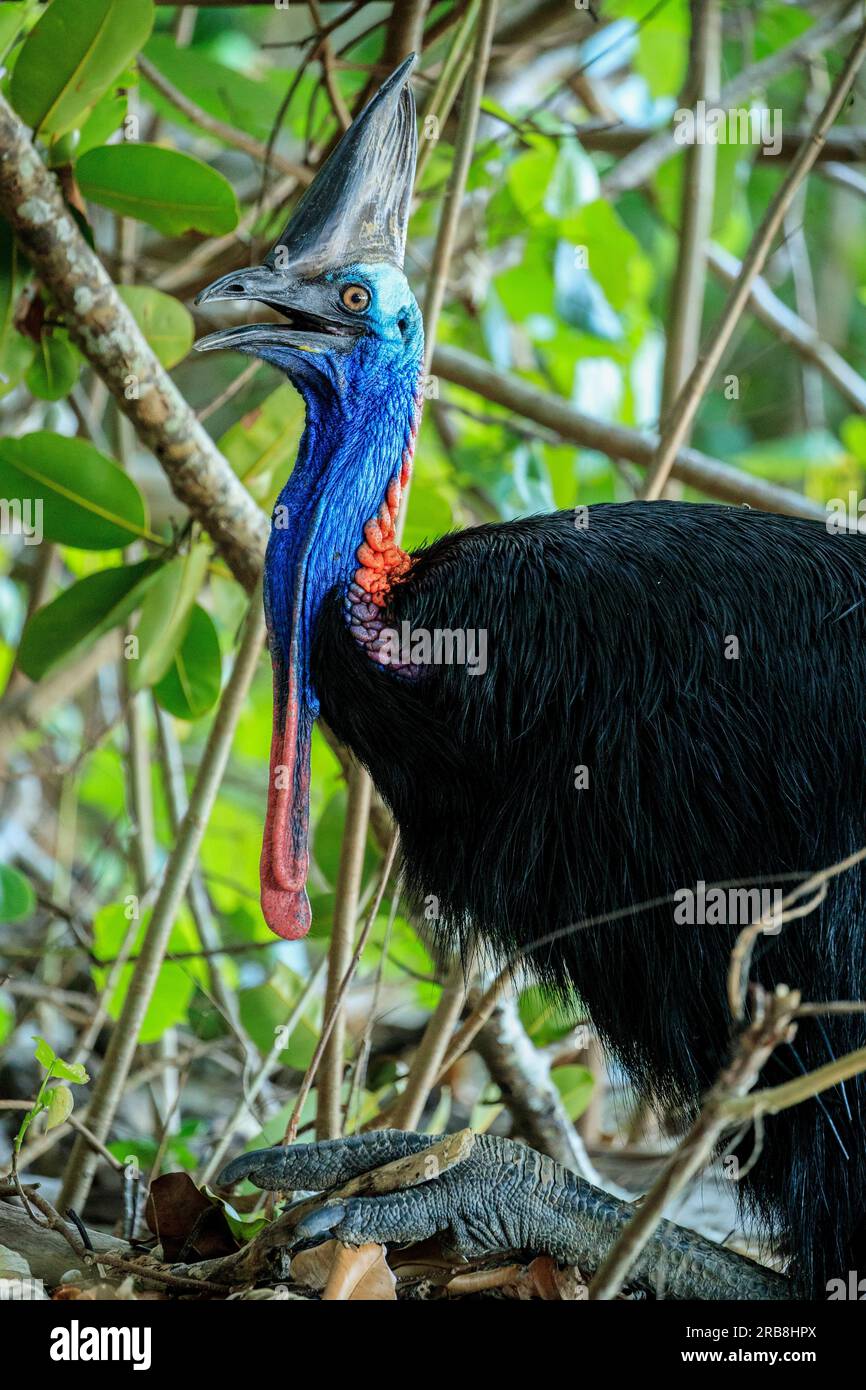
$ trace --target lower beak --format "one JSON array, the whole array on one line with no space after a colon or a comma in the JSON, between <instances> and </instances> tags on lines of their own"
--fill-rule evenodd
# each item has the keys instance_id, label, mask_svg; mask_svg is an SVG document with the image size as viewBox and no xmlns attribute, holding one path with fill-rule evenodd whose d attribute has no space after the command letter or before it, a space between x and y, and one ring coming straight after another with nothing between
<instances>
[{"instance_id":1,"label":"lower beak","mask_svg":"<svg viewBox=\"0 0 866 1390\"><path fill-rule=\"evenodd\" d=\"M197 340L194 346L196 351L202 352L215 349L226 348L255 354L264 347L285 346L309 353L324 352L326 343L333 346L333 341L329 335L311 331L303 332L293 331L290 327L276 324L245 324L217 331Z\"/></svg>"}]
</instances>

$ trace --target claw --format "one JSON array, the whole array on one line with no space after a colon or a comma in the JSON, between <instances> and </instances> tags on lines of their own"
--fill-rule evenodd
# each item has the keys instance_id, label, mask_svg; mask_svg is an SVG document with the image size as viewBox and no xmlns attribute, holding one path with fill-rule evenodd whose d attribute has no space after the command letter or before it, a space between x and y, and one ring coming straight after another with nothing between
<instances>
[{"instance_id":1,"label":"claw","mask_svg":"<svg viewBox=\"0 0 866 1390\"><path fill-rule=\"evenodd\" d=\"M346 1205L340 1202L335 1202L330 1204L326 1204L308 1213L298 1225L295 1230L295 1235L298 1240L308 1240L330 1234L345 1218L347 1210Z\"/></svg>"},{"instance_id":2,"label":"claw","mask_svg":"<svg viewBox=\"0 0 866 1390\"><path fill-rule=\"evenodd\" d=\"M229 1187L245 1179L252 1181L256 1186L268 1190L279 1190L286 1173L288 1150L284 1147L277 1146L242 1154L227 1164L220 1172L216 1181L220 1187Z\"/></svg>"}]
</instances>

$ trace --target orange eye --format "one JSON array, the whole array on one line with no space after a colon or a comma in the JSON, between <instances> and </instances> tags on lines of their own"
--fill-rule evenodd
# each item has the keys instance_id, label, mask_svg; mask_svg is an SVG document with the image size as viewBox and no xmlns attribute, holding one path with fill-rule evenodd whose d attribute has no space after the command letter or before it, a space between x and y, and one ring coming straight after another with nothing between
<instances>
[{"instance_id":1,"label":"orange eye","mask_svg":"<svg viewBox=\"0 0 866 1390\"><path fill-rule=\"evenodd\" d=\"M340 295L344 307L353 312L362 312L369 306L371 299L370 293L363 285L352 284L345 287Z\"/></svg>"}]
</instances>

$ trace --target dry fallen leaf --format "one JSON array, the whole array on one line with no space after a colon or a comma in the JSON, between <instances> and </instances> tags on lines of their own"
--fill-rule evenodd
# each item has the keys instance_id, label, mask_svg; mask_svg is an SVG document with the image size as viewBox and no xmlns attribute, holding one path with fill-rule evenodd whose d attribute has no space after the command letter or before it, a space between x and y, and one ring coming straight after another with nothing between
<instances>
[{"instance_id":1,"label":"dry fallen leaf","mask_svg":"<svg viewBox=\"0 0 866 1390\"><path fill-rule=\"evenodd\" d=\"M355 1248L348 1247L333 1239L294 1255L291 1267L291 1277L294 1282L306 1288L323 1290L323 1301L396 1301L396 1279L385 1258L385 1248L377 1243Z\"/></svg>"},{"instance_id":2,"label":"dry fallen leaf","mask_svg":"<svg viewBox=\"0 0 866 1390\"><path fill-rule=\"evenodd\" d=\"M389 1267L385 1255L385 1247L379 1244L370 1244L352 1248L335 1242L337 1248L326 1286L322 1295L322 1301L396 1301L396 1279Z\"/></svg>"},{"instance_id":3,"label":"dry fallen leaf","mask_svg":"<svg viewBox=\"0 0 866 1390\"><path fill-rule=\"evenodd\" d=\"M238 1244L231 1232L222 1205L199 1190L187 1173L176 1172L160 1176L152 1183L146 1207L146 1220L151 1231L159 1238L166 1260L170 1263L180 1260L217 1258L236 1252Z\"/></svg>"},{"instance_id":4,"label":"dry fallen leaf","mask_svg":"<svg viewBox=\"0 0 866 1390\"><path fill-rule=\"evenodd\" d=\"M553 1259L547 1256L540 1256L522 1268L511 1291L512 1295L522 1300L537 1298L546 1301L582 1301L587 1299L589 1289L576 1268L561 1269Z\"/></svg>"}]
</instances>

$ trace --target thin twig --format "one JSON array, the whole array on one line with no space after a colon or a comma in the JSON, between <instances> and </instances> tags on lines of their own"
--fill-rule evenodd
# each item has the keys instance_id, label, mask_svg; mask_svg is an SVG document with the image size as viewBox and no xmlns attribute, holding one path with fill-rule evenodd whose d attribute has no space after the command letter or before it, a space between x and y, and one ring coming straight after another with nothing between
<instances>
[{"instance_id":1,"label":"thin twig","mask_svg":"<svg viewBox=\"0 0 866 1390\"><path fill-rule=\"evenodd\" d=\"M658 436L625 426L603 422L575 410L565 399L551 394L459 348L440 343L435 350L432 364L434 375L475 392L482 397L556 432L562 439L645 468L651 463ZM681 448L675 461L671 475L708 496L769 511L826 521L826 507L799 493L764 481L691 448Z\"/></svg>"},{"instance_id":2,"label":"thin twig","mask_svg":"<svg viewBox=\"0 0 866 1390\"><path fill-rule=\"evenodd\" d=\"M257 161L264 162L267 154L266 146L261 142L212 115L200 107L164 76L144 54L140 54L136 62L140 71L147 81L184 115L202 130L229 146L245 153ZM297 181L305 185L312 180L313 172L304 165L288 159L273 150L270 155L270 162L279 172L293 176Z\"/></svg>"},{"instance_id":3,"label":"thin twig","mask_svg":"<svg viewBox=\"0 0 866 1390\"><path fill-rule=\"evenodd\" d=\"M760 273L800 185L813 165L825 134L841 112L866 53L866 25L860 31L822 111L774 197L753 239L719 320L708 336L706 346L670 411L663 427L662 436L645 483L644 496L652 501L661 495L679 450L684 442L701 401L722 358L749 298L753 282Z\"/></svg>"},{"instance_id":4,"label":"thin twig","mask_svg":"<svg viewBox=\"0 0 866 1390\"><path fill-rule=\"evenodd\" d=\"M366 920L349 964L336 992L324 1021L318 1043L302 1083L282 1143L287 1144L294 1143L302 1111L313 1084L321 1061L350 984L361 958L378 912L397 853L398 837L395 830L383 863L379 884Z\"/></svg>"},{"instance_id":5,"label":"thin twig","mask_svg":"<svg viewBox=\"0 0 866 1390\"><path fill-rule=\"evenodd\" d=\"M310 973L285 1022L276 1028L274 1041L258 1070L244 1090L234 1111L226 1123L221 1122L222 1135L198 1176L199 1185L203 1186L211 1180L221 1167L238 1127L246 1112L252 1113L252 1104L262 1090L272 1072L276 1067L282 1052L286 1049L310 999L325 975L327 959L323 958Z\"/></svg>"},{"instance_id":6,"label":"thin twig","mask_svg":"<svg viewBox=\"0 0 866 1390\"><path fill-rule=\"evenodd\" d=\"M727 999L732 1018L742 1020L745 1016L746 990L754 945L758 937L769 930L780 930L784 923L808 914L826 895L828 882L866 859L866 846L851 855L805 878L783 897L781 903L770 908L755 922L748 925L739 934L731 954L727 983ZM813 896L805 903L801 901L809 895Z\"/></svg>"},{"instance_id":7,"label":"thin twig","mask_svg":"<svg viewBox=\"0 0 866 1390\"><path fill-rule=\"evenodd\" d=\"M498 0L482 0L476 33L472 63L462 96L460 116L452 166L441 212L424 301L425 348L424 371L429 372L456 234L457 226L475 146L480 104L482 99L498 5Z\"/></svg>"},{"instance_id":8,"label":"thin twig","mask_svg":"<svg viewBox=\"0 0 866 1390\"><path fill-rule=\"evenodd\" d=\"M715 1150L720 1136L729 1125L727 1101L744 1095L753 1086L772 1051L781 1043L790 1039L792 1019L799 1001L798 993L780 989L766 999L760 991L756 992L756 1017L738 1041L732 1059L707 1097L700 1113L683 1140L667 1161L634 1217L625 1227L596 1273L589 1287L589 1299L604 1300L613 1298L622 1287L633 1264L651 1238L662 1217L663 1209L705 1165Z\"/></svg>"},{"instance_id":9,"label":"thin twig","mask_svg":"<svg viewBox=\"0 0 866 1390\"><path fill-rule=\"evenodd\" d=\"M738 107L785 73L823 52L856 30L861 6L858 0L835 6L833 12L818 21L797 39L741 72L723 86L719 96L719 107L728 110ZM613 200L624 192L647 183L659 166L682 150L669 126L648 138L602 179L601 189L603 197Z\"/></svg>"},{"instance_id":10,"label":"thin twig","mask_svg":"<svg viewBox=\"0 0 866 1390\"><path fill-rule=\"evenodd\" d=\"M845 399L859 412L866 413L866 381L810 324L806 322L776 295L764 279L757 277L751 285L748 307L755 317L782 342L793 349L807 362L813 364ZM740 262L722 246L712 243L707 248L708 265L715 275L728 287L736 283L742 268Z\"/></svg>"},{"instance_id":11,"label":"thin twig","mask_svg":"<svg viewBox=\"0 0 866 1390\"><path fill-rule=\"evenodd\" d=\"M122 1274L165 1287L185 1291L225 1293L220 1286L206 1282L184 1278L158 1266L116 1254L113 1250L93 1249L95 1243L89 1232L85 1232L91 1243L91 1249L63 1219L60 1214L34 1186L21 1187L14 1183L0 1183L0 1196L22 1196L36 1207L45 1219L45 1223L35 1222L41 1229L59 1234L67 1243L83 1266L106 1265Z\"/></svg>"},{"instance_id":12,"label":"thin twig","mask_svg":"<svg viewBox=\"0 0 866 1390\"><path fill-rule=\"evenodd\" d=\"M711 141L697 140L686 149L680 208L679 244L671 290L661 409L662 420L694 366L699 351L706 278L706 246L712 228L716 169L716 145ZM691 53L683 105L692 105L702 97L710 108L717 101L721 58L721 16L719 0L692 0Z\"/></svg>"},{"instance_id":13,"label":"thin twig","mask_svg":"<svg viewBox=\"0 0 866 1390\"><path fill-rule=\"evenodd\" d=\"M334 1016L329 1038L322 1057L317 1089L316 1139L337 1138L342 1132L342 1096L346 1034L342 984L352 959L353 941L358 914L364 856L366 847L372 784L366 770L355 764L348 776L346 810L337 880L332 928L328 957L328 976L325 997L325 1017Z\"/></svg>"},{"instance_id":14,"label":"thin twig","mask_svg":"<svg viewBox=\"0 0 866 1390\"><path fill-rule=\"evenodd\" d=\"M422 1037L409 1071L404 1088L393 1109L392 1122L395 1128L411 1130L417 1128L425 1105L442 1067L442 1063L448 1049L465 1002L470 966L464 969L464 962L458 956L453 962L444 982L440 998Z\"/></svg>"}]
</instances>

